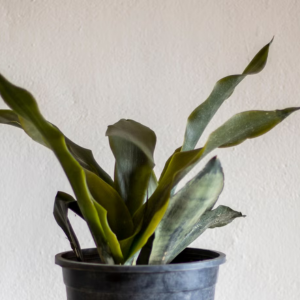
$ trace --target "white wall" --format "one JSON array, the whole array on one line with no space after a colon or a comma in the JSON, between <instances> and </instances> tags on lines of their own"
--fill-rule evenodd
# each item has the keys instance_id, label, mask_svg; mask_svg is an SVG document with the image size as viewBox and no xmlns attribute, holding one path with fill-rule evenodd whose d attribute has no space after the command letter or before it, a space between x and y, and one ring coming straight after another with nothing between
<instances>
[{"instance_id":1,"label":"white wall","mask_svg":"<svg viewBox=\"0 0 300 300\"><path fill-rule=\"evenodd\" d=\"M71 0L57 1L1 0L0 5L0 71L12 81L30 90L35 96L44 115L59 127L69 137L79 144L92 149L100 164L112 174L113 160L105 134L106 127L122 118L129 118L139 121L155 130L158 138L156 153L157 173L161 172L165 160L182 142L186 119L191 111L207 97L216 81L224 76L241 72L255 53L275 35L266 69L258 75L249 77L239 85L235 93L221 108L206 132L203 142L208 133L237 112L256 109L274 109L300 105L299 95L300 65L300 2L296 0L231 1L203 0L91 0L87 1ZM221 269L216 300L295 300L300 298L299 248L300 244L300 188L299 129L300 113L296 113L264 137L248 141L237 147L215 151L223 165L226 178L225 189L219 202L247 214L247 219L240 219L225 228L207 231L193 246L225 251L228 261ZM60 268L54 265L54 254L69 249L68 241L52 217L53 200L57 190L72 192L63 173L51 152L34 143L18 129L0 126L0 161L0 212L0 300L45 300L66 299ZM75 224L83 247L93 246L84 223L78 220ZM5 108L4 103L0 102L0 108Z\"/></svg>"}]
</instances>

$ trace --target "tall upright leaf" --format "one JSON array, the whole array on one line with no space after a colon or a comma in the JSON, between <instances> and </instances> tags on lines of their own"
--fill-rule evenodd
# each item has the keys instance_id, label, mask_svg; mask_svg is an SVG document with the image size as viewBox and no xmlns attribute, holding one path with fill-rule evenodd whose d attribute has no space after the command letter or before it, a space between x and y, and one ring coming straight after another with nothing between
<instances>
[{"instance_id":1,"label":"tall upright leaf","mask_svg":"<svg viewBox=\"0 0 300 300\"><path fill-rule=\"evenodd\" d=\"M88 224L97 247L101 260L106 263L114 263L108 243L101 224L98 213L95 207L94 200L89 191L86 182L85 174L83 169L68 150L63 134L56 128L48 122L45 119L40 112L37 103L31 94L25 90L12 84L1 75L0 76L0 92L1 96L8 106L20 117L30 122L40 134L44 140L57 157L72 187L78 201L79 206L84 217ZM107 220L102 220L103 224Z\"/></svg>"},{"instance_id":2,"label":"tall upright leaf","mask_svg":"<svg viewBox=\"0 0 300 300\"><path fill-rule=\"evenodd\" d=\"M208 98L191 113L188 120L185 133L184 142L182 147L182 151L186 151L194 149L202 134L209 122L215 114L224 101L230 97L236 87L246 76L258 73L262 71L266 64L268 56L269 48L273 40L262 48L251 61L242 74L238 75L233 75L225 77L221 79L217 82Z\"/></svg>"},{"instance_id":3,"label":"tall upright leaf","mask_svg":"<svg viewBox=\"0 0 300 300\"><path fill-rule=\"evenodd\" d=\"M135 121L122 119L118 122L108 127L106 134L109 138L109 143L116 160L115 169L115 178L116 188L121 196L124 200L132 216L138 208L143 204L154 164L153 154L156 142L156 137L154 132L147 127Z\"/></svg>"},{"instance_id":4,"label":"tall upright leaf","mask_svg":"<svg viewBox=\"0 0 300 300\"><path fill-rule=\"evenodd\" d=\"M114 232L120 241L127 238L133 234L134 228L131 216L127 207L122 199L115 189L105 182L99 177L93 173L85 169L86 178L89 189L93 197L107 212L107 217L108 223L113 232Z\"/></svg>"},{"instance_id":5,"label":"tall upright leaf","mask_svg":"<svg viewBox=\"0 0 300 300\"><path fill-rule=\"evenodd\" d=\"M174 254L173 250L192 229L203 214L214 205L223 189L224 183L224 175L221 166L220 161L214 157L214 158L210 160L202 171L201 171L178 192L170 198L168 209L158 226L155 232L155 237L149 263L152 264L165 264L172 260L171 256Z\"/></svg>"}]
</instances>

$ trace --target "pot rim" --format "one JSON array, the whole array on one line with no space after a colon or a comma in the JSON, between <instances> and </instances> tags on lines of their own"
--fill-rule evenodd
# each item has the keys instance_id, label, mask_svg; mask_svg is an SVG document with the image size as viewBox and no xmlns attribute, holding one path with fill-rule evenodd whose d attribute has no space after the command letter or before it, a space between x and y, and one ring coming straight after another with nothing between
<instances>
[{"instance_id":1,"label":"pot rim","mask_svg":"<svg viewBox=\"0 0 300 300\"><path fill-rule=\"evenodd\" d=\"M56 254L55 257L55 263L63 268L80 270L96 272L101 272L122 273L126 272L135 273L160 273L180 271L195 270L217 267L222 264L226 262L226 255L221 252L212 250L193 248L187 248L184 250L191 253L189 254L200 254L212 257L212 258L199 261L169 264L159 265L137 265L133 266L121 265L109 265L97 263L85 262L81 262L69 259L70 258L74 258L76 257L73 251L68 251ZM88 249L84 249L82 250L85 255L92 255L97 253L96 248L90 248Z\"/></svg>"}]
</instances>

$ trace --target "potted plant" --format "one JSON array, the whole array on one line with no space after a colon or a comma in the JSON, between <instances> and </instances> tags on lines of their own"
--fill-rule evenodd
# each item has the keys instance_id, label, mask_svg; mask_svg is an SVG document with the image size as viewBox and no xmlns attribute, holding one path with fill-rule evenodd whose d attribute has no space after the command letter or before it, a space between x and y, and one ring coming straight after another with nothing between
<instances>
[{"instance_id":1,"label":"potted plant","mask_svg":"<svg viewBox=\"0 0 300 300\"><path fill-rule=\"evenodd\" d=\"M27 91L14 85L0 74L0 95L11 110L0 110L0 123L12 125L21 129L35 141L52 150L62 167L74 191L75 198L63 192L57 192L54 207L54 217L67 236L73 251L56 255L56 263L62 267L68 300L131 299L198 299L209 300L214 299L214 291L219 265L225 261L225 255L215 251L187 248L187 246L202 234L206 229L224 226L243 214L224 206L213 208L224 186L224 176L220 161L214 156L197 175L177 192L176 187L189 171L214 149L235 146L246 140L260 136L270 130L299 108L295 107L272 111L246 111L235 115L221 126L211 133L203 147L195 149L196 144L209 122L222 104L233 92L235 88L246 76L260 72L266 64L271 41L257 53L242 74L225 77L218 81L209 97L191 113L188 119L183 144L170 156L158 180L153 170L154 164L153 154L156 142L155 132L136 121L123 119L107 128L106 135L115 158L114 180L97 164L91 151L76 144L66 137L58 128L43 117L33 96ZM82 250L68 218L69 208L86 221L95 242L96 248Z\"/></svg>"}]
</instances>

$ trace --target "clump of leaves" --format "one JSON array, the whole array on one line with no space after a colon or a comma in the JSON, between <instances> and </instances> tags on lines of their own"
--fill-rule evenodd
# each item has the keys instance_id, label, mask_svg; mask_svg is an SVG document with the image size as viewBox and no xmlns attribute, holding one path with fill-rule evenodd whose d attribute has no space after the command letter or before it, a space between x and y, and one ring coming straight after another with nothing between
<instances>
[{"instance_id":1,"label":"clump of leaves","mask_svg":"<svg viewBox=\"0 0 300 300\"><path fill-rule=\"evenodd\" d=\"M195 148L204 130L221 105L233 92L236 87L246 76L260 72L265 67L271 42L259 51L246 68L242 74L228 76L218 81L207 99L192 112L188 119L183 143L168 159L158 181L153 170L154 164L153 154L156 142L155 132L136 121L123 119L107 128L106 135L115 158L115 171L113 180L97 163L91 151L79 146L66 137L58 128L43 117L33 96L26 90L16 86L0 75L0 94L11 110L0 110L0 123L11 125L22 129L34 140L52 150L62 167L72 187L76 199L66 193L58 192L55 199L54 212L55 219L67 236L79 260L84 260L79 244L68 218L68 210L71 209L85 220L93 236L101 261L107 264L165 264L170 262L185 248L207 229L226 225L242 214L224 206L213 208L224 186L224 176L220 162L216 157L212 158L198 174L175 194L175 189L180 180L213 149L235 146L246 140L260 136L270 130L299 108L295 107L272 111L246 111L235 115L209 135L208 139L202 148Z\"/></svg>"}]
</instances>

